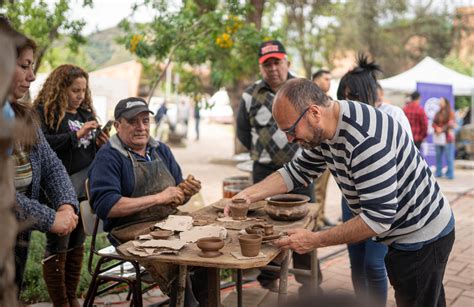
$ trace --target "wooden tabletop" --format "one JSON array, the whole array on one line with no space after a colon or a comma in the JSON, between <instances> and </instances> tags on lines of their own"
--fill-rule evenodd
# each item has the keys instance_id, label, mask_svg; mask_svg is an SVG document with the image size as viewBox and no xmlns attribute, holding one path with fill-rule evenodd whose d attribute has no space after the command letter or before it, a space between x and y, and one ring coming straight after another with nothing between
<instances>
[{"instance_id":1,"label":"wooden tabletop","mask_svg":"<svg viewBox=\"0 0 474 307\"><path fill-rule=\"evenodd\" d=\"M211 205L189 214L196 220L204 220L215 225L227 227L228 235L225 241L225 245L220 251L224 254L214 258L205 258L198 256L199 249L195 243L191 243L182 248L178 255L154 255L146 257L137 257L127 252L127 248L133 246L131 241L121 245L116 249L120 254L128 258L145 262L152 261L156 261L180 265L220 268L247 269L265 266L279 254L280 249L269 243L262 243L261 251L266 256L263 258L252 258L243 260L239 260L232 256L230 252L240 251L240 245L237 237L239 230L230 228L237 228L244 229L253 224L257 223L255 220L242 222L221 222L216 220L219 211ZM277 221L270 219L262 209L257 210L248 214L249 218L265 218L266 222L274 225L274 232L277 233L290 229L299 228L314 229L314 218L320 209L319 205L312 203L309 204L310 210L307 216L301 220L288 222L282 221Z\"/></svg>"}]
</instances>

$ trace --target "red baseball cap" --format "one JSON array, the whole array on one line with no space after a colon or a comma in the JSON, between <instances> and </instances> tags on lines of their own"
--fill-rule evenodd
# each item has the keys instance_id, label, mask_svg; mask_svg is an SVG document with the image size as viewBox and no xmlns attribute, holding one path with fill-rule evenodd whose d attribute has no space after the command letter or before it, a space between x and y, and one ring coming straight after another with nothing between
<instances>
[{"instance_id":1,"label":"red baseball cap","mask_svg":"<svg viewBox=\"0 0 474 307\"><path fill-rule=\"evenodd\" d=\"M264 63L267 59L272 58L282 59L286 58L286 51L283 45L280 41L276 40L269 40L271 41L266 41L261 44L259 48L259 55L258 53L259 58L258 60L259 64L260 64Z\"/></svg>"}]
</instances>

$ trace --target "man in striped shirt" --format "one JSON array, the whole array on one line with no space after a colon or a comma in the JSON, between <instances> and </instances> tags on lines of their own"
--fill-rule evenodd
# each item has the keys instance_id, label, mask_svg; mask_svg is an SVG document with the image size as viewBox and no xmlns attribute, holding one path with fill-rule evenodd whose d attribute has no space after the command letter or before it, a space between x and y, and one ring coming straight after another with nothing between
<instances>
[{"instance_id":1,"label":"man in striped shirt","mask_svg":"<svg viewBox=\"0 0 474 307\"><path fill-rule=\"evenodd\" d=\"M432 173L406 132L396 120L368 105L349 101L333 101L310 81L302 79L289 80L278 92L273 107L273 115L280 129L285 132L290 142L296 142L305 149L298 157L259 183L248 188L235 196L253 202L269 196L290 191L296 186L306 186L326 169L330 170L355 216L346 223L324 231L312 232L301 229L288 230L289 236L276 242L281 248L290 248L299 253L306 253L316 248L340 244L354 243L372 237L388 245L389 249L385 261L390 281L394 287L398 306L443 306L445 302L442 281L447 260L454 241L454 218L448 202L442 193Z\"/></svg>"}]
</instances>

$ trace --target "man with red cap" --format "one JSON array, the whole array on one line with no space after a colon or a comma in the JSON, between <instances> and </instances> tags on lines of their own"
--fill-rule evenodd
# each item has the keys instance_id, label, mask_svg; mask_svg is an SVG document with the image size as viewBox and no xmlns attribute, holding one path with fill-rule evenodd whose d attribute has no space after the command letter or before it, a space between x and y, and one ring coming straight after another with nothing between
<instances>
[{"instance_id":1,"label":"man with red cap","mask_svg":"<svg viewBox=\"0 0 474 307\"><path fill-rule=\"evenodd\" d=\"M250 156L253 161L252 175L254 183L260 182L266 177L283 166L287 162L291 161L301 150L296 143L288 143L286 136L278 127L272 115L273 100L277 91L287 80L294 78L289 72L290 63L287 58L287 53L282 43L277 40L270 40L262 43L259 48L258 59L259 68L262 79L249 86L243 93L237 116L237 136L240 141L250 152ZM262 286L271 290L277 290L277 272L263 271L257 278ZM294 253L294 268L309 269L310 265L309 255L301 255ZM296 189L290 192L309 196L314 202L314 183L307 187ZM309 285L309 278L297 275L297 281Z\"/></svg>"}]
</instances>

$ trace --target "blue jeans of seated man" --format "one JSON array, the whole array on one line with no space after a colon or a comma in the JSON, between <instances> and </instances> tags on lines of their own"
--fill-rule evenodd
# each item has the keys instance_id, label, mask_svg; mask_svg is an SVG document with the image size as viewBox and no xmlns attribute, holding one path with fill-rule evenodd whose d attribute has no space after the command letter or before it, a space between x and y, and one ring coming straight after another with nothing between
<instances>
[{"instance_id":1,"label":"blue jeans of seated man","mask_svg":"<svg viewBox=\"0 0 474 307\"><path fill-rule=\"evenodd\" d=\"M441 177L442 175L442 171L443 163L442 165L443 156L444 154L446 161L447 165L447 169L446 176L449 180L454 178L454 154L455 152L454 143L448 143L445 145L435 145L436 161L436 174L435 172L436 177Z\"/></svg>"},{"instance_id":2,"label":"blue jeans of seated man","mask_svg":"<svg viewBox=\"0 0 474 307\"><path fill-rule=\"evenodd\" d=\"M362 300L370 300L372 306L385 306L387 298L387 274L384 261L388 248L387 246L369 239L355 244L348 244L348 249L351 267L351 273L353 286L357 297ZM342 197L342 203L343 221L345 222L352 218L353 216L345 199Z\"/></svg>"}]
</instances>

